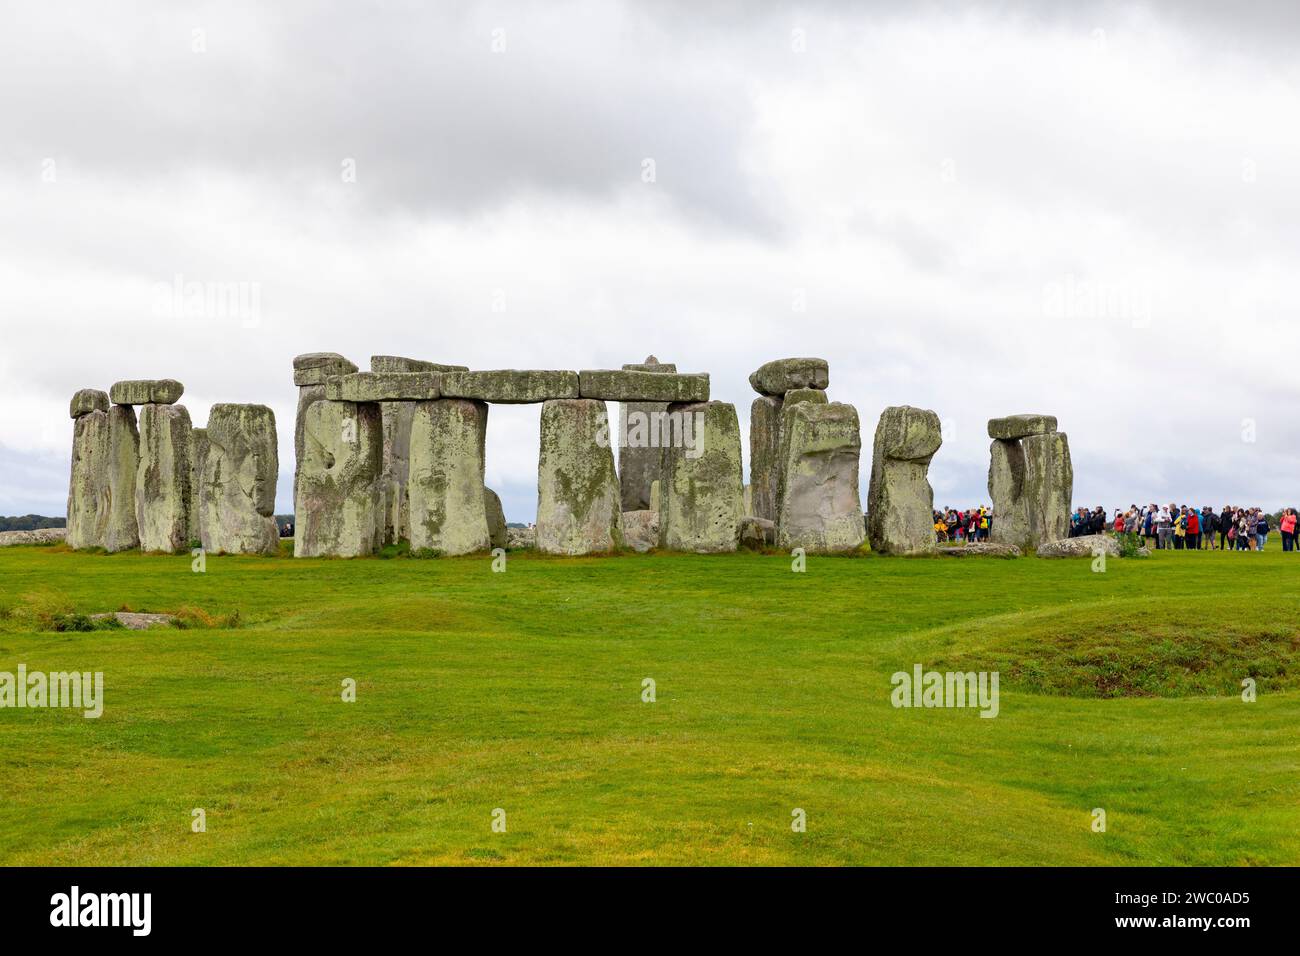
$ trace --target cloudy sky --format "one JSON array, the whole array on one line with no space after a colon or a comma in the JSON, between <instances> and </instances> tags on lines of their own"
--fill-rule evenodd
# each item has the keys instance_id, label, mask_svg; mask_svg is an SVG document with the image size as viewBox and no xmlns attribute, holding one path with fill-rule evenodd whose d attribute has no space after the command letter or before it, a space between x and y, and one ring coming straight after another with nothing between
<instances>
[{"instance_id":1,"label":"cloudy sky","mask_svg":"<svg viewBox=\"0 0 1300 956\"><path fill-rule=\"evenodd\" d=\"M7 4L0 59L0 514L65 514L73 391L126 378L178 377L196 426L215 402L261 402L275 408L282 446L278 511L291 511L293 355L338 350L366 368L370 354L396 354L485 368L603 368L656 357L712 376L713 397L735 403L747 431L750 370L775 357L818 354L831 362L831 397L859 408L867 450L881 408L903 403L937 410L946 438L930 470L938 505L985 501L989 417L1016 412L1053 412L1071 439L1077 501L1112 506L1145 500L1290 504L1300 497L1300 306L1295 267L1300 258L1300 21L1290 4L896 4L898 12L858 4L648 3L472 4L58 3ZM538 406L491 409L487 473L513 521L535 515Z\"/></svg>"}]
</instances>

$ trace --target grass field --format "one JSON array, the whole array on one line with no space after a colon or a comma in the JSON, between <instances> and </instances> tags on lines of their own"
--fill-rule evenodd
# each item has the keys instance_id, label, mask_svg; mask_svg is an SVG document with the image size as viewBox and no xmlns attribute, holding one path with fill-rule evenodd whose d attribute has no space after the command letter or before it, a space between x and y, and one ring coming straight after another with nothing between
<instances>
[{"instance_id":1,"label":"grass field","mask_svg":"<svg viewBox=\"0 0 1300 956\"><path fill-rule=\"evenodd\" d=\"M55 546L0 549L0 671L104 671L105 711L97 721L70 710L0 709L0 863L22 864L1300 864L1300 596L1300 555L1174 552L1110 563L1094 574L1089 560L810 558L802 575L781 555L659 555L562 560L512 552L506 573L492 573L489 559L306 560L209 556L205 574L192 573L190 557L76 554ZM1000 671L1002 696L996 720L969 709L894 709L890 674L925 668ZM121 610L181 612L184 630L52 632L58 613ZM1257 678L1258 701L1242 702L1241 678ZM192 809L205 809L207 832L191 832ZM1092 832L1093 808L1107 811L1107 832ZM807 832L792 832L792 809L806 811ZM492 832L493 809L506 810L506 833ZM343 679L356 680L356 703L341 700ZM655 680L657 701L642 702L644 678Z\"/></svg>"}]
</instances>

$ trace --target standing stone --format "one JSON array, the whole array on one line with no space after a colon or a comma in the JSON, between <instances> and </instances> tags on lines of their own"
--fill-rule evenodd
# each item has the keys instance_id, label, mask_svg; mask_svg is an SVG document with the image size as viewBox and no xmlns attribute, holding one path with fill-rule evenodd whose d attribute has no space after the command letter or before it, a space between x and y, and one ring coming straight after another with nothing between
<instances>
[{"instance_id":1,"label":"standing stone","mask_svg":"<svg viewBox=\"0 0 1300 956\"><path fill-rule=\"evenodd\" d=\"M274 509L278 469L278 450L274 412L268 406L249 404L216 404L212 408L206 433L208 447L203 459L201 474L201 544L206 551L217 554L276 554L279 538L274 516Z\"/></svg>"},{"instance_id":2,"label":"standing stone","mask_svg":"<svg viewBox=\"0 0 1300 956\"><path fill-rule=\"evenodd\" d=\"M1073 474L1067 436L1056 431L1056 417L1038 414L1009 416L988 421L988 432L992 439L988 485L993 507L990 538L995 543L1012 545L1022 549L1034 548L1067 536L1073 487Z\"/></svg>"},{"instance_id":3,"label":"standing stone","mask_svg":"<svg viewBox=\"0 0 1300 956\"><path fill-rule=\"evenodd\" d=\"M204 470L210 447L207 428L192 428L191 512L190 517L191 523L188 535L191 541L198 541L206 550L208 537L205 531Z\"/></svg>"},{"instance_id":4,"label":"standing stone","mask_svg":"<svg viewBox=\"0 0 1300 956\"><path fill-rule=\"evenodd\" d=\"M492 549L507 548L509 543L507 525L501 501L496 492L489 488L485 488L485 504L490 544Z\"/></svg>"},{"instance_id":5,"label":"standing stone","mask_svg":"<svg viewBox=\"0 0 1300 956\"><path fill-rule=\"evenodd\" d=\"M858 487L861 448L860 425L856 409L849 404L806 401L787 406L782 414L782 452L783 456L780 507L776 523L777 543L784 551L802 547L806 553L837 553L857 550L863 542L864 530Z\"/></svg>"},{"instance_id":6,"label":"standing stone","mask_svg":"<svg viewBox=\"0 0 1300 956\"><path fill-rule=\"evenodd\" d=\"M661 495L660 544L664 549L705 553L736 551L738 545L743 508L743 470L739 427L734 405L717 401L670 406L667 412L677 434L665 447Z\"/></svg>"},{"instance_id":7,"label":"standing stone","mask_svg":"<svg viewBox=\"0 0 1300 956\"><path fill-rule=\"evenodd\" d=\"M1025 461L1025 478L1023 493L1035 546L1067 537L1073 485L1073 473L1067 437L1064 433L1052 432L1032 435L1021 439Z\"/></svg>"},{"instance_id":8,"label":"standing stone","mask_svg":"<svg viewBox=\"0 0 1300 956\"><path fill-rule=\"evenodd\" d=\"M933 492L928 480L928 465L942 443L940 420L933 411L902 406L886 408L882 414L875 434L868 500L868 534L873 551L888 554L914 554L932 551L936 548L933 513Z\"/></svg>"},{"instance_id":9,"label":"standing stone","mask_svg":"<svg viewBox=\"0 0 1300 956\"><path fill-rule=\"evenodd\" d=\"M575 555L611 552L623 546L619 480L610 446L608 420L604 401L589 399L559 399L545 402L541 411L538 485L537 548L545 553Z\"/></svg>"},{"instance_id":10,"label":"standing stone","mask_svg":"<svg viewBox=\"0 0 1300 956\"><path fill-rule=\"evenodd\" d=\"M382 427L379 406L372 403L331 402L322 400L309 405L305 412L302 461L299 468L295 502L295 557L335 556L352 557L372 554L379 545L383 530L382 495Z\"/></svg>"},{"instance_id":11,"label":"standing stone","mask_svg":"<svg viewBox=\"0 0 1300 956\"><path fill-rule=\"evenodd\" d=\"M94 408L74 415L75 419L71 461L71 474L67 504L66 543L74 549L103 547L106 543L111 507L111 493L109 483L111 460L110 422L107 411ZM77 402L74 398L73 411L78 412Z\"/></svg>"},{"instance_id":12,"label":"standing stone","mask_svg":"<svg viewBox=\"0 0 1300 956\"><path fill-rule=\"evenodd\" d=\"M394 544L403 539L410 540L409 501L407 491L411 426L415 410L414 401L380 401L383 426L383 469L385 525L384 544ZM406 375L414 373L437 373L447 371L467 371L467 366L449 365L397 356L375 355L370 358L371 373L379 376ZM435 394L426 397L433 398L440 397Z\"/></svg>"},{"instance_id":13,"label":"standing stone","mask_svg":"<svg viewBox=\"0 0 1300 956\"><path fill-rule=\"evenodd\" d=\"M776 520L780 467L780 445L782 397L765 395L754 399L751 405L750 430L750 478L752 505L752 514L756 517L772 521Z\"/></svg>"},{"instance_id":14,"label":"standing stone","mask_svg":"<svg viewBox=\"0 0 1300 956\"><path fill-rule=\"evenodd\" d=\"M139 419L140 457L136 480L136 508L141 550L173 553L188 548L190 524L192 451L192 427L188 410L183 406L171 404L143 404Z\"/></svg>"},{"instance_id":15,"label":"standing stone","mask_svg":"<svg viewBox=\"0 0 1300 956\"><path fill-rule=\"evenodd\" d=\"M293 360L294 383L299 389L295 428L295 453L294 500L297 500L297 476L304 453L304 427L306 411L312 404L325 399L325 385L329 378L355 373L358 367L340 354L331 352L319 352L300 355Z\"/></svg>"},{"instance_id":16,"label":"standing stone","mask_svg":"<svg viewBox=\"0 0 1300 956\"><path fill-rule=\"evenodd\" d=\"M664 413L668 407L668 402L621 402L619 408L620 416L618 470L621 494L621 508L624 512L651 509L650 485L660 477L662 458L661 448L651 444L650 424L655 420L651 417ZM661 363L651 354L643 364L624 364L623 370L663 374L676 374L675 363Z\"/></svg>"},{"instance_id":17,"label":"standing stone","mask_svg":"<svg viewBox=\"0 0 1300 956\"><path fill-rule=\"evenodd\" d=\"M487 550L490 545L486 490L484 485L486 432L488 408L485 403L461 399L440 399L415 403L410 436L410 453L407 492L409 500L410 544L412 551L433 551L443 555L462 555Z\"/></svg>"},{"instance_id":18,"label":"standing stone","mask_svg":"<svg viewBox=\"0 0 1300 956\"><path fill-rule=\"evenodd\" d=\"M108 552L118 552L138 547L140 543L139 522L137 507L137 485L140 456L140 442L135 409L129 405L113 405L109 410L110 442L109 483L111 503L109 520L104 547Z\"/></svg>"}]
</instances>

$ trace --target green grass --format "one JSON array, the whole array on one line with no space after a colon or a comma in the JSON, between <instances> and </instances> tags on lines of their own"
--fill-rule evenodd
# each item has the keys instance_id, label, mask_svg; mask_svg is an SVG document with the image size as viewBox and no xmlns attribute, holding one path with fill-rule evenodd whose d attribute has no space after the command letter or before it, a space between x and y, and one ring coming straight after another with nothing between
<instances>
[{"instance_id":1,"label":"green grass","mask_svg":"<svg viewBox=\"0 0 1300 956\"><path fill-rule=\"evenodd\" d=\"M0 548L0 671L103 670L106 708L98 721L68 710L0 710L0 863L16 864L1300 864L1300 667L1296 661L1299 555L1164 552L1090 572L1091 560L810 559L802 575L782 555L640 556L556 560L512 552L506 573L492 573L490 558L354 561L208 557L206 574L191 573L189 557L75 554L60 547ZM1002 672L1000 716L982 720L975 710L893 709L889 675L916 665ZM185 629L52 631L58 616L124 609L182 614ZM1243 703L1239 680L1255 675L1260 699ZM206 810L207 833L191 833L191 809ZM807 811L807 833L790 831L794 807ZM1107 810L1107 833L1091 832L1094 807ZM357 703L340 700L343 679L357 681ZM643 678L656 680L657 702L641 702ZM506 810L507 833L492 833L492 811Z\"/></svg>"}]
</instances>

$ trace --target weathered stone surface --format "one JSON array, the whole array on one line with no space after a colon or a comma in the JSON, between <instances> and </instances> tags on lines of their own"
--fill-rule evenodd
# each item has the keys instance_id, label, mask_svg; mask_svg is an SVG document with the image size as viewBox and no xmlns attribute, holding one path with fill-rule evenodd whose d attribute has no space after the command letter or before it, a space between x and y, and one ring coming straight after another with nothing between
<instances>
[{"instance_id":1,"label":"weathered stone surface","mask_svg":"<svg viewBox=\"0 0 1300 956\"><path fill-rule=\"evenodd\" d=\"M211 553L256 554L274 554L278 552L279 537L274 515L275 496L278 473L278 448L274 412L266 405L244 404L217 404L212 407L206 433L208 448L203 456L200 501L202 516L200 523L202 548Z\"/></svg>"},{"instance_id":2,"label":"weathered stone surface","mask_svg":"<svg viewBox=\"0 0 1300 956\"><path fill-rule=\"evenodd\" d=\"M979 557L1012 558L1020 557L1022 553L1020 549L1013 545L988 542L978 542L961 545L938 547L937 553L944 556L955 557Z\"/></svg>"},{"instance_id":3,"label":"weathered stone surface","mask_svg":"<svg viewBox=\"0 0 1300 956\"><path fill-rule=\"evenodd\" d=\"M661 481L660 546L669 550L706 553L735 551L738 545L740 521L743 517L743 470L738 419L733 405L717 401L672 406L668 409L687 430L682 441L673 440L664 450L664 469Z\"/></svg>"},{"instance_id":4,"label":"weathered stone surface","mask_svg":"<svg viewBox=\"0 0 1300 956\"><path fill-rule=\"evenodd\" d=\"M622 512L622 525L625 545L638 553L646 553L659 545L659 512L646 509Z\"/></svg>"},{"instance_id":5,"label":"weathered stone surface","mask_svg":"<svg viewBox=\"0 0 1300 956\"><path fill-rule=\"evenodd\" d=\"M825 405L829 400L824 390L815 388L798 388L786 392L783 398L783 405L787 406L806 401Z\"/></svg>"},{"instance_id":6,"label":"weathered stone surface","mask_svg":"<svg viewBox=\"0 0 1300 956\"><path fill-rule=\"evenodd\" d=\"M1025 479L1022 493L1028 510L1029 526L1036 546L1041 543L1067 537L1073 485L1073 473L1067 437L1064 433L1053 432L1025 437L1021 442L1025 458Z\"/></svg>"},{"instance_id":7,"label":"weathered stone surface","mask_svg":"<svg viewBox=\"0 0 1300 956\"><path fill-rule=\"evenodd\" d=\"M776 530L774 522L764 519L750 516L746 516L741 522L740 541L740 547L755 550L761 550L766 547L773 547L776 542Z\"/></svg>"},{"instance_id":8,"label":"weathered stone surface","mask_svg":"<svg viewBox=\"0 0 1300 956\"><path fill-rule=\"evenodd\" d=\"M868 535L873 551L888 554L914 554L932 551L936 548L933 513L933 494L928 479L928 467L941 442L940 422L936 412L906 406L885 408L878 423L873 446L873 460L868 499Z\"/></svg>"},{"instance_id":9,"label":"weathered stone surface","mask_svg":"<svg viewBox=\"0 0 1300 956\"><path fill-rule=\"evenodd\" d=\"M87 388L76 391L70 403L70 418L76 419L92 411L98 411L107 412L109 405L109 397L107 393L101 390Z\"/></svg>"},{"instance_id":10,"label":"weathered stone surface","mask_svg":"<svg viewBox=\"0 0 1300 956\"><path fill-rule=\"evenodd\" d=\"M109 484L111 445L109 417L105 410L90 410L75 419L71 461L71 473L67 506L67 544L74 549L104 547L110 517L111 495Z\"/></svg>"},{"instance_id":11,"label":"weathered stone surface","mask_svg":"<svg viewBox=\"0 0 1300 956\"><path fill-rule=\"evenodd\" d=\"M497 493L489 488L485 488L485 504L489 538L491 549L507 548L509 544L506 521L501 501Z\"/></svg>"},{"instance_id":12,"label":"weathered stone surface","mask_svg":"<svg viewBox=\"0 0 1300 956\"><path fill-rule=\"evenodd\" d=\"M1014 440L1033 435L1056 432L1058 422L1055 416L1035 414L1017 414L988 420L988 434L991 439L1000 440Z\"/></svg>"},{"instance_id":13,"label":"weathered stone surface","mask_svg":"<svg viewBox=\"0 0 1300 956\"><path fill-rule=\"evenodd\" d=\"M1104 534L1096 534L1045 541L1037 546L1036 555L1043 558L1088 557L1104 552L1108 557L1121 557L1120 544L1115 537Z\"/></svg>"},{"instance_id":14,"label":"weathered stone surface","mask_svg":"<svg viewBox=\"0 0 1300 956\"><path fill-rule=\"evenodd\" d=\"M190 524L192 457L192 424L185 406L149 403L141 407L139 419L140 458L136 478L136 511L141 550L170 553L188 548Z\"/></svg>"},{"instance_id":15,"label":"weathered stone surface","mask_svg":"<svg viewBox=\"0 0 1300 956\"><path fill-rule=\"evenodd\" d=\"M38 529L0 532L0 547L23 545L44 545L65 542L68 528L47 528Z\"/></svg>"},{"instance_id":16,"label":"weathered stone surface","mask_svg":"<svg viewBox=\"0 0 1300 956\"><path fill-rule=\"evenodd\" d=\"M807 553L836 553L856 550L861 546L865 533L858 487L861 448L860 425L857 411L851 404L802 402L782 408L782 471L776 524L778 545L784 550L802 548Z\"/></svg>"},{"instance_id":17,"label":"weathered stone surface","mask_svg":"<svg viewBox=\"0 0 1300 956\"><path fill-rule=\"evenodd\" d=\"M180 382L169 379L160 380L133 380L119 381L111 386L110 395L112 403L125 405L172 404L178 402L184 391L184 387Z\"/></svg>"},{"instance_id":18,"label":"weathered stone surface","mask_svg":"<svg viewBox=\"0 0 1300 956\"><path fill-rule=\"evenodd\" d=\"M774 521L776 517L781 465L780 448L782 396L761 396L752 401L750 420L750 490L751 504L747 512L759 518Z\"/></svg>"},{"instance_id":19,"label":"weathered stone surface","mask_svg":"<svg viewBox=\"0 0 1300 956\"><path fill-rule=\"evenodd\" d=\"M441 374L442 396L470 399L492 403L513 404L538 403L556 399L576 399L579 394L579 377L577 371L547 370L493 370L489 371L454 371Z\"/></svg>"},{"instance_id":20,"label":"weathered stone surface","mask_svg":"<svg viewBox=\"0 0 1300 956\"><path fill-rule=\"evenodd\" d=\"M357 365L340 354L331 352L318 352L299 355L293 360L294 374L294 382L296 386L324 385L329 378L350 374L358 371Z\"/></svg>"},{"instance_id":21,"label":"weathered stone surface","mask_svg":"<svg viewBox=\"0 0 1300 956\"><path fill-rule=\"evenodd\" d=\"M789 390L805 388L824 389L828 387L829 374L827 360L816 358L785 358L766 363L749 376L749 381L754 390L763 395L782 396Z\"/></svg>"},{"instance_id":22,"label":"weathered stone surface","mask_svg":"<svg viewBox=\"0 0 1300 956\"><path fill-rule=\"evenodd\" d=\"M660 512L661 498L661 483L659 479L655 479L651 484L649 499L649 510Z\"/></svg>"},{"instance_id":23,"label":"weathered stone surface","mask_svg":"<svg viewBox=\"0 0 1300 956\"><path fill-rule=\"evenodd\" d=\"M305 411L302 461L299 468L295 504L295 557L335 556L348 557L372 554L380 544L383 529L382 498L382 423L378 404L318 401L309 405Z\"/></svg>"},{"instance_id":24,"label":"weathered stone surface","mask_svg":"<svg viewBox=\"0 0 1300 956\"><path fill-rule=\"evenodd\" d=\"M117 552L138 547L140 543L137 504L137 486L140 456L140 444L136 413L131 405L114 405L109 408L110 440L109 485L110 491L110 514L104 546L108 552Z\"/></svg>"},{"instance_id":25,"label":"weathered stone surface","mask_svg":"<svg viewBox=\"0 0 1300 956\"><path fill-rule=\"evenodd\" d=\"M375 355L370 358L370 371L375 373L414 372L421 371L425 372L468 371L467 366L445 364L397 356Z\"/></svg>"},{"instance_id":26,"label":"weathered stone surface","mask_svg":"<svg viewBox=\"0 0 1300 956\"><path fill-rule=\"evenodd\" d=\"M994 440L990 447L990 464L987 484L993 511L989 537L991 543L1015 546L1021 549L1032 547L1035 542L1030 528L1027 501L1024 496L1025 468L1024 451L1019 441Z\"/></svg>"},{"instance_id":27,"label":"weathered stone surface","mask_svg":"<svg viewBox=\"0 0 1300 956\"><path fill-rule=\"evenodd\" d=\"M667 402L622 402L619 407L618 470L621 493L621 505L624 512L658 508L650 502L650 490L653 483L659 479L662 467L662 452L657 440L659 416L667 410ZM672 363L661 363L651 354L644 363L623 365L625 371L649 374L676 374L676 366Z\"/></svg>"},{"instance_id":28,"label":"weathered stone surface","mask_svg":"<svg viewBox=\"0 0 1300 956\"><path fill-rule=\"evenodd\" d=\"M610 552L623 546L619 483L608 438L608 422L604 402L591 399L562 399L545 402L541 415L538 489L537 548L546 553L573 555Z\"/></svg>"},{"instance_id":29,"label":"weathered stone surface","mask_svg":"<svg viewBox=\"0 0 1300 956\"><path fill-rule=\"evenodd\" d=\"M323 383L307 385L299 387L298 401L295 422L295 460L294 483L294 500L297 501L298 475L301 465L305 447L304 430L307 409L316 402L325 400L326 385Z\"/></svg>"},{"instance_id":30,"label":"weathered stone surface","mask_svg":"<svg viewBox=\"0 0 1300 956\"><path fill-rule=\"evenodd\" d=\"M707 373L678 374L623 370L584 370L579 373L581 397L601 400L627 402L707 402L709 395L709 377Z\"/></svg>"},{"instance_id":31,"label":"weathered stone surface","mask_svg":"<svg viewBox=\"0 0 1300 956\"><path fill-rule=\"evenodd\" d=\"M204 530L205 510L203 498L204 478L204 470L210 446L206 428L192 428L191 479L191 501L189 537L190 541L199 541L201 546L206 547Z\"/></svg>"},{"instance_id":32,"label":"weathered stone surface","mask_svg":"<svg viewBox=\"0 0 1300 956\"><path fill-rule=\"evenodd\" d=\"M380 403L383 433L383 469L382 482L384 501L384 544L394 544L403 539L410 540L409 496L408 488L411 426L414 418L415 403L407 401Z\"/></svg>"},{"instance_id":33,"label":"weathered stone surface","mask_svg":"<svg viewBox=\"0 0 1300 956\"><path fill-rule=\"evenodd\" d=\"M327 400L354 402L389 402L434 400L440 397L439 372L359 372L329 379L325 386L325 396Z\"/></svg>"},{"instance_id":34,"label":"weathered stone surface","mask_svg":"<svg viewBox=\"0 0 1300 956\"><path fill-rule=\"evenodd\" d=\"M484 478L485 468L485 442L488 414L487 404L461 399L444 399L417 403L411 425L409 478L407 489L410 511L410 543L413 551L432 550L444 555L458 555L484 551L490 547L490 534Z\"/></svg>"},{"instance_id":35,"label":"weathered stone surface","mask_svg":"<svg viewBox=\"0 0 1300 956\"><path fill-rule=\"evenodd\" d=\"M524 528L511 527L507 526L508 548L513 549L536 549L536 529L532 527Z\"/></svg>"}]
</instances>

